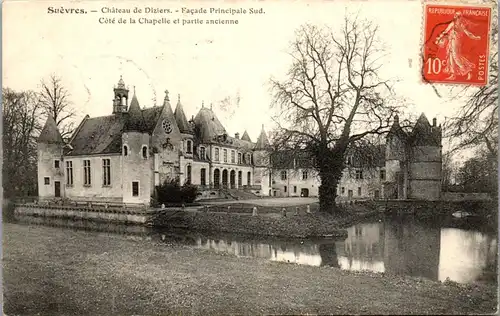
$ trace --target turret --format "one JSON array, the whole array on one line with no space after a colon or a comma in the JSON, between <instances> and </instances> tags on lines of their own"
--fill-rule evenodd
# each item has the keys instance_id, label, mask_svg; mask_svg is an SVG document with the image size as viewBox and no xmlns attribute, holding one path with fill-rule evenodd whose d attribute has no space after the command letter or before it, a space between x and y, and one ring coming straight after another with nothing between
<instances>
[{"instance_id":1,"label":"turret","mask_svg":"<svg viewBox=\"0 0 500 316\"><path fill-rule=\"evenodd\" d=\"M37 163L38 171L38 189L40 199L49 198L59 198L64 196L64 181L63 150L64 142L53 117L49 115L37 141L38 145L38 159ZM70 182L66 184L72 185L72 177Z\"/></svg>"},{"instance_id":2,"label":"turret","mask_svg":"<svg viewBox=\"0 0 500 316\"><path fill-rule=\"evenodd\" d=\"M124 82L122 78L122 76L120 76L118 83L114 88L113 110L113 114L123 113L127 112L128 99L128 95L129 91L126 87Z\"/></svg>"},{"instance_id":3,"label":"turret","mask_svg":"<svg viewBox=\"0 0 500 316\"><path fill-rule=\"evenodd\" d=\"M192 127L189 123L187 119L183 110L183 107L180 100L180 95L178 95L178 100L176 108L174 114L177 125L181 133L184 133L189 134L193 133Z\"/></svg>"}]
</instances>

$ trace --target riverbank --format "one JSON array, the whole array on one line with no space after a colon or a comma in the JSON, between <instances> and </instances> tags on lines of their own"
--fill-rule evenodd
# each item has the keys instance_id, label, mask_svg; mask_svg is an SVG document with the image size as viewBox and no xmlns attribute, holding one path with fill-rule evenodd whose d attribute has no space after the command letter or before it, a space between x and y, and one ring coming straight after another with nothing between
<instances>
[{"instance_id":1,"label":"riverbank","mask_svg":"<svg viewBox=\"0 0 500 316\"><path fill-rule=\"evenodd\" d=\"M173 244L129 239L125 236L38 226L27 226L5 223L4 228L4 258L3 262L4 296L4 310L6 314L23 315L89 315L216 314L444 314L474 314L495 313L497 304L496 285L462 285L371 273L354 273L328 267L313 267L270 262L266 260L235 257Z\"/></svg>"},{"instance_id":2,"label":"riverbank","mask_svg":"<svg viewBox=\"0 0 500 316\"><path fill-rule=\"evenodd\" d=\"M342 208L338 214L330 214L319 212L317 203L309 205L293 206L287 207L283 213L283 207L272 207L241 203L216 205L189 212L174 210L165 210L156 212L152 219L153 227L182 228L193 231L233 233L237 234L267 236L288 238L347 237L345 228L361 220L378 215L379 211L360 206L351 206ZM257 208L257 215L252 215L254 207Z\"/></svg>"}]
</instances>

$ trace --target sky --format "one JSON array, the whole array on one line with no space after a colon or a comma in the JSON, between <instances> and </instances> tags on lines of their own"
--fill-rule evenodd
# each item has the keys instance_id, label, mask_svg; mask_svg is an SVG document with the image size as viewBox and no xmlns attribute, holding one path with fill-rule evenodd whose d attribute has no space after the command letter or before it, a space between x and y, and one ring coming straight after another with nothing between
<instances>
[{"instance_id":1,"label":"sky","mask_svg":"<svg viewBox=\"0 0 500 316\"><path fill-rule=\"evenodd\" d=\"M306 22L338 29L346 12L371 20L379 25L379 34L387 48L387 57L382 62L381 77L398 81L395 85L396 94L407 100L408 112L418 115L423 112L430 120L435 116L440 124L445 117L451 117L461 104L457 102L450 102L447 87L438 87L445 94L438 97L430 85L420 82L420 52L423 8L420 1L377 0L369 1L327 1L311 0L290 2L264 1L183 1L140 1L80 1L76 2L50 1L6 1L3 5L3 86L18 90L38 90L41 80L53 74L60 76L71 95L71 100L77 111L79 121L86 113L92 117L112 114L113 87L121 76L132 92L134 87L141 106L161 105L167 89L174 110L179 95L188 118L197 113L204 102L205 106L212 104L215 112L230 135L247 130L252 140L256 140L263 123L267 131L273 128L270 106L272 98L269 89L269 80L273 77L283 77L291 64L287 46L294 38L294 31ZM203 18L239 19L239 25L197 25L99 24L100 17L130 18L133 14L105 14L101 11L103 7L124 9L138 7L143 9L147 7L176 9L223 8L263 8L266 14L226 15L184 15L179 13L150 15L138 14L133 17L196 19ZM89 14L48 14L48 7L56 9L82 8ZM228 97L233 101L228 109L220 109L220 101ZM239 95L240 103L235 101Z\"/></svg>"}]
</instances>

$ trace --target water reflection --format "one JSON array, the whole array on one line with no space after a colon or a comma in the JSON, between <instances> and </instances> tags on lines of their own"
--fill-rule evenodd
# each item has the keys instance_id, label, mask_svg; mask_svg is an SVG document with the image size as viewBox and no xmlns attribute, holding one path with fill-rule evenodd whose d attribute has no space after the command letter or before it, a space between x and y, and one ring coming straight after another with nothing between
<instances>
[{"instance_id":1,"label":"water reflection","mask_svg":"<svg viewBox=\"0 0 500 316\"><path fill-rule=\"evenodd\" d=\"M257 257L279 262L284 262L315 266L329 266L349 270L364 270L414 276L444 281L448 278L454 281L464 283L479 281L496 282L498 261L497 237L495 233L487 233L472 229L461 229L444 227L440 228L436 223L429 225L417 222L410 218L363 223L348 228L348 237L344 240L283 240L247 237L232 235L215 235L199 234L182 231L175 232L169 231L158 232L144 227L128 226L116 224L101 224L90 222L28 217L16 219L29 225L47 225L124 235L128 238L135 238L165 243L175 242L202 249L226 253L239 257Z\"/></svg>"},{"instance_id":2,"label":"water reflection","mask_svg":"<svg viewBox=\"0 0 500 316\"><path fill-rule=\"evenodd\" d=\"M497 261L497 246L496 235L477 231L452 228L439 228L434 225L429 226L406 218L405 222L397 221L375 222L359 224L348 229L348 237L344 240L302 241L250 240L239 240L233 236L216 239L201 237L197 239L196 247L227 253L240 257L253 257L264 258L275 261L317 266L330 266L348 270L365 270L420 277L443 281L447 279L463 283L478 281L496 281Z\"/></svg>"}]
</instances>

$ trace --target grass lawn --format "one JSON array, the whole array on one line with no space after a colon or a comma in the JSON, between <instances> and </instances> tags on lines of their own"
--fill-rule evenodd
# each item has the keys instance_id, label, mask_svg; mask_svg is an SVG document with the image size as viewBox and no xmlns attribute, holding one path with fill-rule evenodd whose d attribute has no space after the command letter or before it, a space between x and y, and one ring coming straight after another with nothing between
<instances>
[{"instance_id":1,"label":"grass lawn","mask_svg":"<svg viewBox=\"0 0 500 316\"><path fill-rule=\"evenodd\" d=\"M394 276L346 272L335 268L292 265L251 258L238 258L174 244L169 245L127 236L40 226L19 225L4 223L3 255L4 311L7 315L137 315L193 314L208 315L233 314L426 314L451 314L492 313L496 311L496 287L488 285L463 286Z\"/></svg>"}]
</instances>

